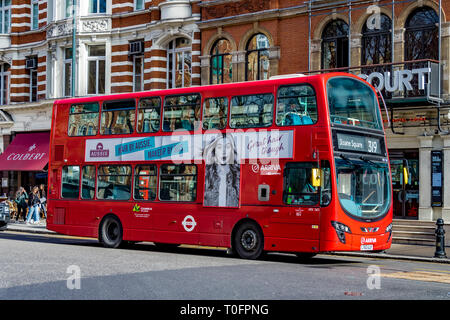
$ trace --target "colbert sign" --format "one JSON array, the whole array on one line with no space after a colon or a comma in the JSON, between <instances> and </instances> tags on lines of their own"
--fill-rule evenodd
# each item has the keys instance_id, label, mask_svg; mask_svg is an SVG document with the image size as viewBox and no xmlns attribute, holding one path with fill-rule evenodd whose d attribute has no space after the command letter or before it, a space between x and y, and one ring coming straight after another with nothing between
<instances>
[{"instance_id":1,"label":"colbert sign","mask_svg":"<svg viewBox=\"0 0 450 320\"><path fill-rule=\"evenodd\" d=\"M33 144L28 148L28 152L15 153L13 152L8 155L6 159L9 160L16 160L20 161L31 160L40 160L44 158L48 154L45 152L32 152L37 149L36 148L36 144Z\"/></svg>"},{"instance_id":2,"label":"colbert sign","mask_svg":"<svg viewBox=\"0 0 450 320\"><path fill-rule=\"evenodd\" d=\"M35 133L18 133L2 155L0 155L0 170L34 171L39 171L43 169L48 162L49 154L49 148L50 132L37 132Z\"/></svg>"}]
</instances>

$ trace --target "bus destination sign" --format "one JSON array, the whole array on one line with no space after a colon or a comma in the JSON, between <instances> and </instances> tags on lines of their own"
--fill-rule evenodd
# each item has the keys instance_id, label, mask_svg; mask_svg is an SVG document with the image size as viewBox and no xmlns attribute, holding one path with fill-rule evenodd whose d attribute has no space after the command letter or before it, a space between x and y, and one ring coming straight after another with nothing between
<instances>
[{"instance_id":1,"label":"bus destination sign","mask_svg":"<svg viewBox=\"0 0 450 320\"><path fill-rule=\"evenodd\" d=\"M381 144L380 139L377 138L361 136L337 133L337 142L339 150L343 150L359 152L363 152L373 154L382 154L381 148Z\"/></svg>"}]
</instances>

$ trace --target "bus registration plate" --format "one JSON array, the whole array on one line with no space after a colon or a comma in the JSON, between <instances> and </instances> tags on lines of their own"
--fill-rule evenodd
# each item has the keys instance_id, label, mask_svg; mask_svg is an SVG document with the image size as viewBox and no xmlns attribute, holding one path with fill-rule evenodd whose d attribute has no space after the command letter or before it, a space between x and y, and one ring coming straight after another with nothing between
<instances>
[{"instance_id":1,"label":"bus registration plate","mask_svg":"<svg viewBox=\"0 0 450 320\"><path fill-rule=\"evenodd\" d=\"M369 245L361 245L360 248L361 251L369 251L373 250L373 245L371 244Z\"/></svg>"}]
</instances>

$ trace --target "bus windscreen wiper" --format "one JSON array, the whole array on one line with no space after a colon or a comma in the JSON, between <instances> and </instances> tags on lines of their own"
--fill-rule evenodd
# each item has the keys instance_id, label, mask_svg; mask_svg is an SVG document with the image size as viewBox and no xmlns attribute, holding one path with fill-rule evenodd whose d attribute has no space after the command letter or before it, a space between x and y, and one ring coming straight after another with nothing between
<instances>
[{"instance_id":1,"label":"bus windscreen wiper","mask_svg":"<svg viewBox=\"0 0 450 320\"><path fill-rule=\"evenodd\" d=\"M363 156L362 155L359 159L363 161L371 164L377 167L377 168L381 168L381 166L380 165L376 163L371 160L368 159Z\"/></svg>"},{"instance_id":2,"label":"bus windscreen wiper","mask_svg":"<svg viewBox=\"0 0 450 320\"><path fill-rule=\"evenodd\" d=\"M352 161L347 157L341 154L340 153L339 157L348 163L355 167L360 167L360 165L356 163L355 163Z\"/></svg>"}]
</instances>

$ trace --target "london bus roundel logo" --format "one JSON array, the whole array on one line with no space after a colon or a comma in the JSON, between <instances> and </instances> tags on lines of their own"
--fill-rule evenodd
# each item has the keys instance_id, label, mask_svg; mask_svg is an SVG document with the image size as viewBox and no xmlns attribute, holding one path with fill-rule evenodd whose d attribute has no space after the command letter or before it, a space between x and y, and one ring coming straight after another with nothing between
<instances>
[{"instance_id":1,"label":"london bus roundel logo","mask_svg":"<svg viewBox=\"0 0 450 320\"><path fill-rule=\"evenodd\" d=\"M182 222L182 224L184 228L187 232L191 232L195 227L197 223L196 222L194 218L190 215L187 215Z\"/></svg>"}]
</instances>

